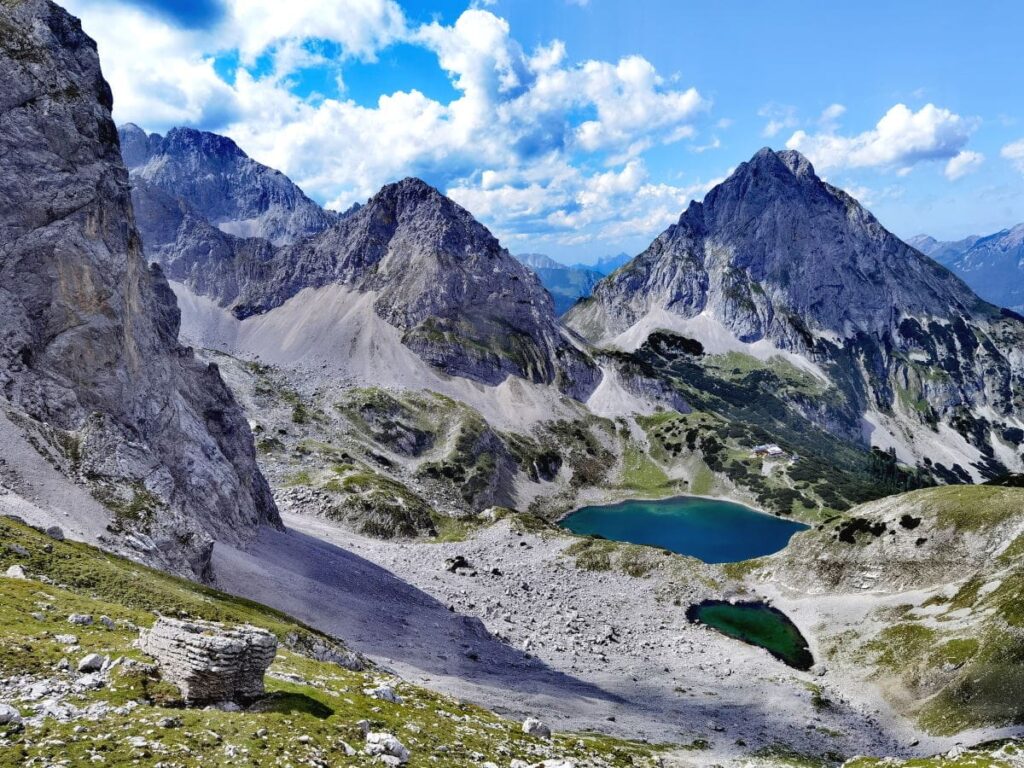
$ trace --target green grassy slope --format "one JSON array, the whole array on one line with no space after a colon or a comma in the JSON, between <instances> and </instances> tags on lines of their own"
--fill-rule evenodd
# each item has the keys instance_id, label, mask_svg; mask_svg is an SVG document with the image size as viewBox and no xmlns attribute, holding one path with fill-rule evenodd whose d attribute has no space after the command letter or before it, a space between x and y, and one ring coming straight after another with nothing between
<instances>
[{"instance_id":1,"label":"green grassy slope","mask_svg":"<svg viewBox=\"0 0 1024 768\"><path fill-rule=\"evenodd\" d=\"M105 703L108 713L101 719L80 718L66 723L51 719L21 730L0 728L0 766L53 765L273 766L372 765L373 759L361 754L346 756L345 742L360 751L364 742L358 721L368 719L373 729L392 732L412 753L410 766L467 766L488 758L506 766L513 758L532 763L555 757L608 766L653 766L654 747L591 734L556 734L551 743L523 734L518 723L416 686L395 682L402 704L379 701L363 693L388 676L372 668L356 671L306 657L297 651L312 641L333 642L278 611L155 571L79 543L59 542L12 520L0 517L0 573L15 564L23 565L29 580L0 577L0 700L11 698L26 719L34 714L36 703L9 697L14 687L45 680L56 690L71 683L78 675L55 668L66 657L73 668L81 656L94 652L125 660L112 670L106 687L67 695L66 702L80 709ZM272 630L282 644L267 678L267 696L250 711L238 712L179 708L175 688L161 681L134 644L138 627L151 625L157 612L229 622L245 622ZM111 617L116 628L73 626L66 621L71 612ZM73 651L55 639L57 634L76 634L80 647Z\"/></svg>"}]
</instances>

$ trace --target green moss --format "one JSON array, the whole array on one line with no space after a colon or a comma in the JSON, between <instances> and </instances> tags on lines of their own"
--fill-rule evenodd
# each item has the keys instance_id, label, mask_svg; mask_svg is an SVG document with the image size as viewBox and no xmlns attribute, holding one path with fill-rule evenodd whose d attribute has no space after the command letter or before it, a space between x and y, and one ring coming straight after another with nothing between
<instances>
[{"instance_id":1,"label":"green moss","mask_svg":"<svg viewBox=\"0 0 1024 768\"><path fill-rule=\"evenodd\" d=\"M456 518L436 513L432 514L435 532L431 540L436 543L448 543L465 541L472 533L480 527L481 523L478 519Z\"/></svg>"},{"instance_id":2,"label":"green moss","mask_svg":"<svg viewBox=\"0 0 1024 768\"><path fill-rule=\"evenodd\" d=\"M618 570L627 575L637 578L645 577L654 570L662 566L666 560L667 551L635 544L626 544L594 537L586 537L577 540L564 550L563 554L575 558L575 566L583 570L596 571Z\"/></svg>"},{"instance_id":3,"label":"green moss","mask_svg":"<svg viewBox=\"0 0 1024 768\"><path fill-rule=\"evenodd\" d=\"M622 487L648 494L662 494L671 490L674 486L662 468L648 456L633 442L627 442L624 452L622 476L621 483Z\"/></svg>"},{"instance_id":4,"label":"green moss","mask_svg":"<svg viewBox=\"0 0 1024 768\"><path fill-rule=\"evenodd\" d=\"M1013 540L999 556L998 558L1001 563L1008 564L1016 561L1024 557L1024 535L1019 535Z\"/></svg>"},{"instance_id":5,"label":"green moss","mask_svg":"<svg viewBox=\"0 0 1024 768\"><path fill-rule=\"evenodd\" d=\"M371 472L356 471L333 480L344 494L338 505L328 512L329 517L346 521L356 526L363 533L381 538L392 538L398 536L415 536L421 533L435 534L434 511L424 499L399 482Z\"/></svg>"},{"instance_id":6,"label":"green moss","mask_svg":"<svg viewBox=\"0 0 1024 768\"><path fill-rule=\"evenodd\" d=\"M577 568L589 571L608 571L612 569L612 554L615 548L614 542L587 538L574 543L564 550L564 554L573 557Z\"/></svg>"},{"instance_id":7,"label":"green moss","mask_svg":"<svg viewBox=\"0 0 1024 768\"><path fill-rule=\"evenodd\" d=\"M700 495L707 495L712 492L716 479L714 473L701 461L690 483L690 489L693 494Z\"/></svg>"},{"instance_id":8,"label":"green moss","mask_svg":"<svg viewBox=\"0 0 1024 768\"><path fill-rule=\"evenodd\" d=\"M291 487L298 486L312 486L314 483L312 473L308 470L299 470L287 476L283 481L283 485Z\"/></svg>"},{"instance_id":9,"label":"green moss","mask_svg":"<svg viewBox=\"0 0 1024 768\"><path fill-rule=\"evenodd\" d=\"M885 629L873 640L866 644L866 649L876 654L875 662L879 667L892 671L902 671L924 656L928 649L933 646L937 631L915 623L902 623Z\"/></svg>"},{"instance_id":10,"label":"green moss","mask_svg":"<svg viewBox=\"0 0 1024 768\"><path fill-rule=\"evenodd\" d=\"M618 548L618 555L616 559L616 567L627 575L635 577L644 577L657 568L664 559L664 555L658 550L649 547L637 545L623 545Z\"/></svg>"},{"instance_id":11,"label":"green moss","mask_svg":"<svg viewBox=\"0 0 1024 768\"><path fill-rule=\"evenodd\" d=\"M113 526L118 529L128 527L146 531L156 516L164 507L162 501L145 487L141 482L136 481L127 483L104 480L93 480L91 494L114 514Z\"/></svg>"},{"instance_id":12,"label":"green moss","mask_svg":"<svg viewBox=\"0 0 1024 768\"><path fill-rule=\"evenodd\" d=\"M979 577L974 577L961 586L949 603L949 610L954 610L973 607L977 600L982 581Z\"/></svg>"},{"instance_id":13,"label":"green moss","mask_svg":"<svg viewBox=\"0 0 1024 768\"><path fill-rule=\"evenodd\" d=\"M728 563L724 563L720 566L725 574L732 579L739 580L743 580L750 574L754 572L764 565L765 561L762 557L754 559Z\"/></svg>"},{"instance_id":14,"label":"green moss","mask_svg":"<svg viewBox=\"0 0 1024 768\"><path fill-rule=\"evenodd\" d=\"M955 528L960 531L975 531L990 528L1014 517L1020 516L1024 507L1024 489L989 486L949 486L940 488L914 492L907 497L907 501L920 500L923 509L934 514L939 526Z\"/></svg>"}]
</instances>

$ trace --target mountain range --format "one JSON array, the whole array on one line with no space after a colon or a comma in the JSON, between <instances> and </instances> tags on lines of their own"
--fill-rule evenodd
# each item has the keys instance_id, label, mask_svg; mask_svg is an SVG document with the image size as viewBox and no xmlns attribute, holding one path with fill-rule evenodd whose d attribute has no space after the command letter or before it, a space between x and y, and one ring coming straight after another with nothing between
<instances>
[{"instance_id":1,"label":"mountain range","mask_svg":"<svg viewBox=\"0 0 1024 768\"><path fill-rule=\"evenodd\" d=\"M928 235L919 235L908 240L909 244L946 266L968 283L980 296L994 304L1024 313L1024 223L987 236L972 236L956 241L938 241Z\"/></svg>"},{"instance_id":2,"label":"mountain range","mask_svg":"<svg viewBox=\"0 0 1024 768\"><path fill-rule=\"evenodd\" d=\"M659 766L668 741L681 765L888 765L944 749L958 762L966 739L983 745L966 759L1001 765L1019 757L1022 640L1024 411L1024 317L960 279L1019 268L1022 228L957 243L902 242L850 195L822 180L801 153L761 149L637 254L566 268L538 254L513 257L474 215L419 178L399 179L343 214L322 209L284 175L250 158L230 138L182 126L162 136L115 123L95 44L71 15L49 0L5 0L0 6L0 505L0 740L19 763L203 760L212 765L254 762L558 766ZM707 562L654 547L570 534L557 522L579 507L684 495L722 497L792 521L762 520L803 530L774 555L736 562ZM138 636L162 614L262 626L279 643L262 698L198 708L179 698L164 663L141 662ZM741 606L786 619L815 664L789 669L765 650L695 623L688 607ZM531 717L513 724L466 701ZM224 627L202 624L202 643L214 648Z\"/></svg>"},{"instance_id":3,"label":"mountain range","mask_svg":"<svg viewBox=\"0 0 1024 768\"><path fill-rule=\"evenodd\" d=\"M824 440L837 439L857 452L876 446L941 481L964 481L1020 469L1018 319L981 300L949 271L896 238L850 196L820 180L799 153L763 150L687 211L643 253L604 278L535 254L513 259L469 213L416 178L386 186L363 206L329 219L312 214L314 204L282 175L251 160L229 140L190 129L174 129L165 139L126 125L120 134L132 163L133 198L148 251L161 262L179 296L187 336L200 344L288 365L315 362L371 385L406 386L438 373L452 378L436 386L492 416L506 407L503 395L467 391L459 379L505 387L509 377L533 383L534 418L517 426L522 431L556 413L547 385L601 414L625 416L667 403L684 410L695 405L730 421L752 419L693 388L691 366L720 379L722 356L739 355L763 368L783 362L821 391L759 391L745 399L780 401L800 452L825 459ZM276 238L232 234L241 216L252 222L313 222L302 227L271 226ZM697 344L700 354L674 358L652 352L651 338ZM829 438L807 439L806 422ZM209 206L210 188L230 201ZM556 317L572 296L564 328Z\"/></svg>"}]
</instances>

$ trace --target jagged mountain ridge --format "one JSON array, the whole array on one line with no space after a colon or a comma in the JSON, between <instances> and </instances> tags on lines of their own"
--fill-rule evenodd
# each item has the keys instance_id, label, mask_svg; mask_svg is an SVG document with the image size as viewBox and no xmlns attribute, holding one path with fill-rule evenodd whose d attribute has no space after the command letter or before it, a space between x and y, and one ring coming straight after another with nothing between
<instances>
[{"instance_id":1,"label":"jagged mountain ridge","mask_svg":"<svg viewBox=\"0 0 1024 768\"><path fill-rule=\"evenodd\" d=\"M146 133L136 125L129 123L119 127L123 156L136 188L135 205L144 209L144 195L151 192L179 201L184 209L193 211L226 234L244 238L257 237L280 246L320 232L336 221L340 215L323 209L282 173L252 160L228 137L184 127L174 128L164 136ZM152 253L173 241L145 226L147 220L141 217L148 252ZM164 227L168 229L167 218L163 217Z\"/></svg>"},{"instance_id":2,"label":"jagged mountain ridge","mask_svg":"<svg viewBox=\"0 0 1024 768\"><path fill-rule=\"evenodd\" d=\"M665 327L718 346L771 349L792 353L818 367L841 390L851 413L864 414L865 425L851 419L827 427L855 438L862 429L876 433L868 439L885 447L895 447L905 461L923 460L936 445L956 443L977 471L994 473L1021 465L1019 409L1024 388L1024 362L1019 351L1024 325L978 298L959 278L888 232L871 214L846 193L821 181L802 154L763 149L699 202L695 202L637 258L596 286L593 297L567 313L567 324L595 343L631 348L640 346L650 332Z\"/></svg>"},{"instance_id":3,"label":"jagged mountain ridge","mask_svg":"<svg viewBox=\"0 0 1024 768\"><path fill-rule=\"evenodd\" d=\"M231 312L237 320L267 316L305 291L340 288L361 295L371 295L375 313L400 332L402 344L440 371L493 385L512 375L543 384L557 383L561 391L583 400L600 381L600 371L564 337L555 317L553 303L534 274L517 262L480 223L459 206L417 178L387 185L364 205L332 220L331 226L289 244L276 245L267 238L242 238L223 231L180 194L179 180L160 173L160 159L146 146L150 159L133 174L133 198L142 223L147 253L165 266L169 277ZM254 175L226 178L223 166L209 168L210 188L247 199L257 193L245 186ZM122 130L129 140L127 154L137 161L138 131ZM216 147L235 146L227 139L203 133L202 144ZM341 300L333 293L319 299L334 306ZM357 330L357 337L365 337L369 330ZM176 128L168 137L184 135ZM280 207L287 219L287 203Z\"/></svg>"},{"instance_id":4,"label":"jagged mountain ridge","mask_svg":"<svg viewBox=\"0 0 1024 768\"><path fill-rule=\"evenodd\" d=\"M251 433L239 407L214 366L203 364L177 342L179 314L173 295L159 268L147 268L131 210L128 181L111 115L112 95L101 73L96 46L73 17L48 0L0 4L0 67L5 85L0 102L0 286L0 380L7 418L19 425L48 460L89 491L110 510L107 544L179 572L208 578L213 538L241 544L263 523L281 524L268 487L257 466ZM14 486L18 485L16 462L11 462Z\"/></svg>"},{"instance_id":5,"label":"jagged mountain ridge","mask_svg":"<svg viewBox=\"0 0 1024 768\"><path fill-rule=\"evenodd\" d=\"M1024 313L1024 223L987 236L971 236L958 241L942 242L925 235L918 236L910 240L911 244L948 267L972 287L981 296L992 303Z\"/></svg>"},{"instance_id":6,"label":"jagged mountain ridge","mask_svg":"<svg viewBox=\"0 0 1024 768\"><path fill-rule=\"evenodd\" d=\"M944 266L951 268L957 257L979 240L980 236L972 235L958 241L939 241L928 235L921 234L907 239L907 243Z\"/></svg>"}]
</instances>

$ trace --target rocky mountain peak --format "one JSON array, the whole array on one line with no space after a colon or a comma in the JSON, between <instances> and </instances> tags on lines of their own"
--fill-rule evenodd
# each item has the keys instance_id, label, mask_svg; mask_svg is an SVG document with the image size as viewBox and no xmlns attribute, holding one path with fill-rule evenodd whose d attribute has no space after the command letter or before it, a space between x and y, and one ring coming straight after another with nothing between
<instances>
[{"instance_id":1,"label":"rocky mountain peak","mask_svg":"<svg viewBox=\"0 0 1024 768\"><path fill-rule=\"evenodd\" d=\"M237 294L229 304L238 318L267 313L285 304L303 290L336 285L361 293L373 293L376 314L403 332L403 343L433 365L446 372L492 384L501 383L510 373L536 382L559 383L565 392L582 397L593 390L600 376L595 367L563 337L555 316L552 300L535 275L504 249L496 238L466 210L420 179L408 178L381 188L366 204L321 234L277 251L267 265L264 279L252 279L251 272L239 276Z\"/></svg>"},{"instance_id":2,"label":"rocky mountain peak","mask_svg":"<svg viewBox=\"0 0 1024 768\"><path fill-rule=\"evenodd\" d=\"M419 247L431 243L439 257L459 259L477 249L490 253L502 250L498 240L466 210L421 179L410 177L397 182L386 185L362 207L353 213L350 220L341 226L348 231L363 229L378 235L384 230L390 239L400 232L416 238Z\"/></svg>"},{"instance_id":3,"label":"rocky mountain peak","mask_svg":"<svg viewBox=\"0 0 1024 768\"><path fill-rule=\"evenodd\" d=\"M128 124L119 129L123 157L130 170L134 186L133 201L139 214L144 241L151 256L162 261L164 252L173 249L182 215L190 213L203 218L226 234L239 237L264 239L275 245L283 245L322 231L338 220L339 215L323 209L282 173L252 160L231 138L191 128L174 128L165 135L147 134L135 124ZM180 209L180 216L169 225L169 214L175 206Z\"/></svg>"},{"instance_id":4,"label":"rocky mountain peak","mask_svg":"<svg viewBox=\"0 0 1024 768\"><path fill-rule=\"evenodd\" d=\"M235 162L249 159L233 140L228 137L187 127L175 127L170 130L163 140L161 150L170 156L181 156L190 154L201 158L207 162Z\"/></svg>"},{"instance_id":5,"label":"rocky mountain peak","mask_svg":"<svg viewBox=\"0 0 1024 768\"><path fill-rule=\"evenodd\" d=\"M575 306L564 318L569 326L597 343L640 344L660 326L694 336L707 347L735 349L761 342L821 364L862 371L864 381L853 385L845 378L850 403L859 414L874 409L889 414L899 391L925 392L907 419L932 424L943 415L984 403L1008 418L1015 408L1012 396L1021 373L1015 347L1024 327L981 299L953 273L897 238L849 194L821 180L802 154L762 149L681 216L631 263L596 285L591 299ZM991 457L987 427L981 423L966 437L987 457ZM977 339L1003 337L1003 349ZM851 420L849 435L861 427Z\"/></svg>"},{"instance_id":6,"label":"rocky mountain peak","mask_svg":"<svg viewBox=\"0 0 1024 768\"><path fill-rule=\"evenodd\" d=\"M126 123L119 128L119 134L122 157L125 164L129 169L143 165L147 162L153 151L150 138L140 127L132 123Z\"/></svg>"}]
</instances>

